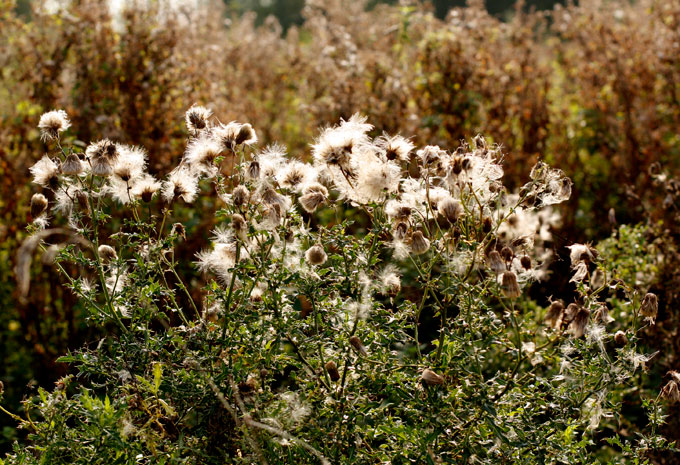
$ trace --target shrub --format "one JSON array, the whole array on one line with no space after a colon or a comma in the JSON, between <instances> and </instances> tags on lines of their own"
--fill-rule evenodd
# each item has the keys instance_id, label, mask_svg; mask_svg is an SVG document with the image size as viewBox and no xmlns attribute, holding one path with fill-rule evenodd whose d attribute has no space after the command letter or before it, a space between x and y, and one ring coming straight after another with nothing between
<instances>
[{"instance_id":1,"label":"shrub","mask_svg":"<svg viewBox=\"0 0 680 465\"><path fill-rule=\"evenodd\" d=\"M501 149L479 137L451 152L432 145L418 149L401 136L369 137L372 126L357 114L317 134L309 163L288 156L279 144L256 150L257 134L249 124L213 122L207 109L193 107L185 115L191 136L182 160L161 182L146 172L146 150L102 139L83 150L61 141L66 114L54 112L40 119L44 138L51 140L51 151L31 168L34 180L48 195L33 195L29 244L47 250L45 239L62 235L56 265L88 312L88 324L102 330L102 339L59 359L72 365L74 373L25 403L26 418L14 416L29 433L27 447L16 445L7 463L272 463L448 463L462 461L542 463L637 462L669 447L657 429L665 422L660 398L642 390L634 400L647 415L632 431L619 428L624 395L642 385L641 373L650 357L638 351L638 330L656 319L655 295L643 298L604 265L596 249L581 243L569 247L577 298L568 305L556 300L545 310L525 297L528 284L545 276L552 255L550 226L560 220L552 206L570 198L572 183L562 172L539 161L531 170L529 182L513 194L502 185ZM178 271L177 246L187 239L183 216L208 189L219 200L210 248L197 252L197 265L209 278L197 303L190 283ZM613 326L609 307L628 306L629 316ZM661 394L673 401L679 380L672 378ZM437 320L436 333L422 331L425 318ZM63 218L63 228L50 224Z\"/></svg>"}]
</instances>

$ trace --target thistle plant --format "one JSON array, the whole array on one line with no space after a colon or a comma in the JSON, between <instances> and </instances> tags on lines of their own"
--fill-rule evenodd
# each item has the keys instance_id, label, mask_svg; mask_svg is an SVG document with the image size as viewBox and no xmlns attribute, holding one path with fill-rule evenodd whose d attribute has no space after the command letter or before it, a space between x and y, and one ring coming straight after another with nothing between
<instances>
[{"instance_id":1,"label":"thistle plant","mask_svg":"<svg viewBox=\"0 0 680 465\"><path fill-rule=\"evenodd\" d=\"M527 296L530 284L547 276L554 253L551 230L561 219L554 206L570 197L572 184L563 172L540 162L531 169L529 181L515 194L503 186L502 151L479 136L451 151L435 146L415 147L406 137L372 134L374 128L359 114L323 130L298 160L278 144L258 149L256 132L250 124L218 122L207 108L193 106L186 115L189 138L183 159L162 181L145 171L149 156L143 149L105 140L91 143L85 150L62 144L59 130L44 133L52 150L31 169L44 193L33 196L30 253L57 233L68 236L54 260L70 287L88 306L89 324L102 330L102 339L59 359L71 365L73 373L25 403L25 416L10 413L28 433L28 442L7 458L8 463L540 463L646 462L649 452L670 447L657 431L664 420L661 396L638 399L648 415L637 438L620 431L623 398L635 392L651 355L639 352L636 335L642 326L654 323L655 296L642 298L607 269L593 246L575 243L570 249L574 302L553 301L545 310ZM190 207L199 195L213 195L218 205L210 247L196 251L196 266L204 276L203 286L181 274L173 251L187 238L189 220L203 212ZM614 320L622 305L632 309L633 318Z\"/></svg>"}]
</instances>

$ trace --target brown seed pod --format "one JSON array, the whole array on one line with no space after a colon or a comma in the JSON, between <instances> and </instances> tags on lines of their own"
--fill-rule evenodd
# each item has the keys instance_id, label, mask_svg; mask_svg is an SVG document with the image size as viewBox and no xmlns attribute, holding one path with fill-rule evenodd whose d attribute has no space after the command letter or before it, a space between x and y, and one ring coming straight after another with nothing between
<instances>
[{"instance_id":1,"label":"brown seed pod","mask_svg":"<svg viewBox=\"0 0 680 465\"><path fill-rule=\"evenodd\" d=\"M339 380L340 376L336 363L333 361L329 361L325 364L325 368L329 375L331 380L335 382Z\"/></svg>"},{"instance_id":2,"label":"brown seed pod","mask_svg":"<svg viewBox=\"0 0 680 465\"><path fill-rule=\"evenodd\" d=\"M367 356L367 351L361 340L358 336L352 336L349 340L350 343L357 353L358 353L363 356Z\"/></svg>"},{"instance_id":3,"label":"brown seed pod","mask_svg":"<svg viewBox=\"0 0 680 465\"><path fill-rule=\"evenodd\" d=\"M429 369L424 369L421 375L422 381L431 386L440 385L445 384L445 379L433 371Z\"/></svg>"},{"instance_id":4,"label":"brown seed pod","mask_svg":"<svg viewBox=\"0 0 680 465\"><path fill-rule=\"evenodd\" d=\"M626 335L623 331L617 331L614 336L614 340L617 346L622 347L628 344L628 339Z\"/></svg>"}]
</instances>

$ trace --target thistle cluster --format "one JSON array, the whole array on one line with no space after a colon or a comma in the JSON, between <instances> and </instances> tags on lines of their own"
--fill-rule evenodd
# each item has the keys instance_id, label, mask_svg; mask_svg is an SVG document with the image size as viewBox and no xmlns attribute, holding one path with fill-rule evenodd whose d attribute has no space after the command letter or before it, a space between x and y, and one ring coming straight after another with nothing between
<instances>
[{"instance_id":1,"label":"thistle cluster","mask_svg":"<svg viewBox=\"0 0 680 465\"><path fill-rule=\"evenodd\" d=\"M89 310L91 324L105 330L101 344L63 357L80 374L26 405L43 420L18 420L31 431L29 446L11 457L16 463L64 455L81 460L121 457L135 461L271 463L284 456L302 463L385 463L399 457L418 463L449 461L465 456L488 464L529 456L528 463L579 461L585 456L581 443L600 441L593 431L615 427L622 391L634 383L650 357L639 352L635 324L656 311L657 299L647 296L640 304L631 292L636 319L630 328L610 317L619 306L616 291L630 289L607 274L594 246L575 244L570 249L576 291L573 303L552 302L546 312L528 297L528 286L548 277L554 253L552 229L561 219L554 205L570 197L571 183L562 172L539 161L527 182L516 194L503 187L503 152L480 136L452 151L433 145L418 148L402 135L376 135L364 116L356 115L320 132L307 153L290 156L280 144L258 149L256 133L249 124L215 122L209 109L193 105L185 116L189 137L183 158L162 182L146 172L147 152L107 140L93 143L82 153L54 138L56 157L44 156L32 169L36 183L45 189L32 200L34 243L44 239L50 214L61 213L69 233L82 239L63 244L56 265ZM218 205L207 223L216 225L210 243L196 251L196 264L178 263L174 251L202 231L194 226L204 213L205 197ZM642 447L666 445L653 429L640 440L625 438L627 456L640 457ZM202 275L182 271L194 264ZM656 413L649 421L656 426L663 421ZM117 221L121 226L112 234L104 235ZM564 445L566 435L581 438Z\"/></svg>"}]
</instances>

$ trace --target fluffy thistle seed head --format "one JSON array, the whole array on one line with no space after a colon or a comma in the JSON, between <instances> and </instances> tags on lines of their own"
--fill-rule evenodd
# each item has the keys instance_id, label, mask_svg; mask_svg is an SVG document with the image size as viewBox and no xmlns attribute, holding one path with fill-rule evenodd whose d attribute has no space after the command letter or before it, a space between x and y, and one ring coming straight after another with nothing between
<instances>
[{"instance_id":1,"label":"fluffy thistle seed head","mask_svg":"<svg viewBox=\"0 0 680 465\"><path fill-rule=\"evenodd\" d=\"M244 206L249 202L250 193L248 189L242 185L238 185L232 192L232 201L235 207L239 208Z\"/></svg>"},{"instance_id":2,"label":"fluffy thistle seed head","mask_svg":"<svg viewBox=\"0 0 680 465\"><path fill-rule=\"evenodd\" d=\"M62 110L53 110L42 115L39 121L38 127L40 130L42 140L46 142L57 138L60 133L66 131L71 125L66 112Z\"/></svg>"},{"instance_id":3,"label":"fluffy thistle seed head","mask_svg":"<svg viewBox=\"0 0 680 465\"><path fill-rule=\"evenodd\" d=\"M303 188L303 195L299 198L299 202L305 211L312 213L321 205L325 203L328 197L328 191L325 186L318 183L312 183Z\"/></svg>"},{"instance_id":4,"label":"fluffy thistle seed head","mask_svg":"<svg viewBox=\"0 0 680 465\"><path fill-rule=\"evenodd\" d=\"M54 189L58 188L58 182L59 166L51 159L46 155L45 155L29 169L33 177L33 182L43 187L48 187Z\"/></svg>"},{"instance_id":5,"label":"fluffy thistle seed head","mask_svg":"<svg viewBox=\"0 0 680 465\"><path fill-rule=\"evenodd\" d=\"M490 268L497 274L503 273L506 270L506 266L501 257L500 253L496 250L492 250L488 255L488 263Z\"/></svg>"},{"instance_id":6,"label":"fluffy thistle seed head","mask_svg":"<svg viewBox=\"0 0 680 465\"><path fill-rule=\"evenodd\" d=\"M408 140L400 136L389 136L385 135L377 139L376 144L384 153L385 158L389 161L408 161L411 153L415 146Z\"/></svg>"},{"instance_id":7,"label":"fluffy thistle seed head","mask_svg":"<svg viewBox=\"0 0 680 465\"><path fill-rule=\"evenodd\" d=\"M305 255L306 261L312 265L321 265L325 263L327 259L326 253L321 245L316 244L311 247L307 250Z\"/></svg>"},{"instance_id":8,"label":"fluffy thistle seed head","mask_svg":"<svg viewBox=\"0 0 680 465\"><path fill-rule=\"evenodd\" d=\"M669 371L667 375L670 375L670 380L662 389L660 393L661 397L670 401L671 402L680 402L680 373L673 371Z\"/></svg>"},{"instance_id":9,"label":"fluffy thistle seed head","mask_svg":"<svg viewBox=\"0 0 680 465\"><path fill-rule=\"evenodd\" d=\"M583 336L590 317L590 310L583 307L579 307L569 325L568 330L575 338L579 338Z\"/></svg>"},{"instance_id":10,"label":"fluffy thistle seed head","mask_svg":"<svg viewBox=\"0 0 680 465\"><path fill-rule=\"evenodd\" d=\"M195 136L208 127L209 119L212 114L212 111L202 106L194 105L185 113L186 126L189 132L192 136Z\"/></svg>"},{"instance_id":11,"label":"fluffy thistle seed head","mask_svg":"<svg viewBox=\"0 0 680 465\"><path fill-rule=\"evenodd\" d=\"M505 246L501 249L500 254L501 256L505 262L511 262L514 257L514 252L511 247Z\"/></svg>"},{"instance_id":12,"label":"fluffy thistle seed head","mask_svg":"<svg viewBox=\"0 0 680 465\"><path fill-rule=\"evenodd\" d=\"M37 193L32 196L30 204L30 208L31 216L34 219L41 215L47 209L48 205L48 200L43 194Z\"/></svg>"},{"instance_id":13,"label":"fluffy thistle seed head","mask_svg":"<svg viewBox=\"0 0 680 465\"><path fill-rule=\"evenodd\" d=\"M440 201L437 207L438 211L452 224L456 223L463 213L463 208L459 202L454 199L450 197L446 197Z\"/></svg>"},{"instance_id":14,"label":"fluffy thistle seed head","mask_svg":"<svg viewBox=\"0 0 680 465\"><path fill-rule=\"evenodd\" d=\"M504 271L502 277L501 285L504 296L511 299L517 298L521 295L521 291L518 283L516 274L512 271Z\"/></svg>"}]
</instances>

